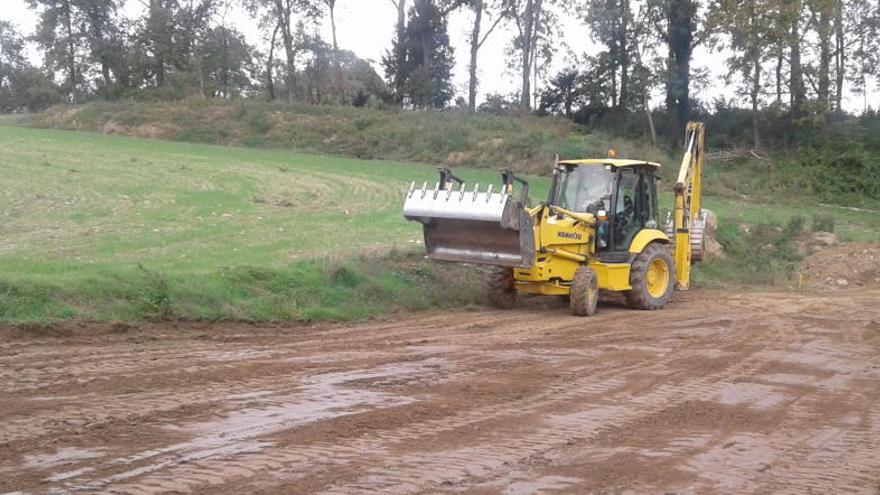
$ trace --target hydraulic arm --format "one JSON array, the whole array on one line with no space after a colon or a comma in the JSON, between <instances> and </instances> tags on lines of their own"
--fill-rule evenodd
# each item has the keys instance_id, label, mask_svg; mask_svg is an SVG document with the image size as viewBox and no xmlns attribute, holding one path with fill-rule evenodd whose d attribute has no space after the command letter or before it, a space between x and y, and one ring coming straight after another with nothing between
<instances>
[{"instance_id":1,"label":"hydraulic arm","mask_svg":"<svg viewBox=\"0 0 880 495\"><path fill-rule=\"evenodd\" d=\"M701 208L701 180L704 155L704 124L699 122L689 122L685 131L685 150L674 191L674 253L676 280L676 289L685 290L689 288L691 261L702 259L705 241L704 233L706 217Z\"/></svg>"}]
</instances>

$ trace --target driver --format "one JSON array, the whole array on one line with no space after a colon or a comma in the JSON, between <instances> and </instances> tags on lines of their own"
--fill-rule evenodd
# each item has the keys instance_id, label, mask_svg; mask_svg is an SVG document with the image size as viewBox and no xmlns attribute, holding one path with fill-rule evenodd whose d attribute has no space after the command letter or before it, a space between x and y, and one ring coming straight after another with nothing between
<instances>
[{"instance_id":1,"label":"driver","mask_svg":"<svg viewBox=\"0 0 880 495\"><path fill-rule=\"evenodd\" d=\"M621 194L618 200L616 211L614 216L615 228L615 242L619 243L623 241L625 228L631 221L635 211L633 199L634 195L633 191L621 191Z\"/></svg>"},{"instance_id":2,"label":"driver","mask_svg":"<svg viewBox=\"0 0 880 495\"><path fill-rule=\"evenodd\" d=\"M609 203L611 198L610 183L605 183L599 182L590 184L587 189L582 207L583 211L597 215L599 210L607 209Z\"/></svg>"}]
</instances>

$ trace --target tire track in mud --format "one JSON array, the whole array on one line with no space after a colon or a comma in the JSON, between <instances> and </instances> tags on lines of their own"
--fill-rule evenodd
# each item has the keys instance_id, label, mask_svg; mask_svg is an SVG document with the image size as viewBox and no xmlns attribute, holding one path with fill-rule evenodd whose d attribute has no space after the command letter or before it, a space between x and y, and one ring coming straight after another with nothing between
<instances>
[{"instance_id":1,"label":"tire track in mud","mask_svg":"<svg viewBox=\"0 0 880 495\"><path fill-rule=\"evenodd\" d=\"M321 459L321 464L343 466L370 453L397 447L408 442L422 443L423 439L462 429L470 425L519 417L532 414L564 404L581 401L592 396L599 396L625 384L625 380L615 375L627 370L645 370L638 364L622 368L607 368L602 377L589 372L579 379L552 388L524 403L513 405L504 405L474 410L448 418L417 424L386 434L361 438L349 445L318 445L315 451L301 448L293 455L287 452L250 454L244 453L241 460L235 463L238 468L258 472L275 471L273 476L280 476L277 466L289 466L283 471L297 473L317 468L303 463L304 459ZM135 484L123 485L123 489L137 492L147 486L174 487L178 490L192 489L199 486L207 478L218 484L227 480L217 473L223 465L233 461L229 459L221 459L212 464L178 466L170 472L157 476L151 476ZM524 440L532 445L548 446L548 439L538 435L533 435ZM665 361L656 365L662 367L682 356L675 354ZM557 428L567 439L577 432ZM554 434L549 437L550 443L559 443L558 435ZM351 491L353 487L345 486L342 491ZM409 473L405 473L401 479L409 479ZM505 458L501 465L512 460ZM514 452L524 450L518 447ZM371 484L375 485L376 481L371 479ZM469 458L468 465L474 460Z\"/></svg>"},{"instance_id":2,"label":"tire track in mud","mask_svg":"<svg viewBox=\"0 0 880 495\"><path fill-rule=\"evenodd\" d=\"M69 428L38 414L25 423L11 423L0 407L0 431L34 444L0 460L0 489L75 492L157 493L172 491L299 493L407 493L474 490L497 492L516 485L585 491L628 487L625 477L594 486L566 466L658 462L687 483L657 477L640 486L660 490L690 487L711 492L873 490L880 479L880 461L875 460L880 433L878 341L868 332L880 313L872 309L843 320L838 314L861 303L845 297L732 294L706 304L690 294L662 312L635 312L604 306L595 319L571 319L560 307L530 311L428 314L404 321L326 327L291 333L260 330L238 334L232 342L184 338L139 357L129 343L90 341L59 349L63 342L41 341L31 349L12 342L17 354L0 365L28 368L29 351L38 368L54 362L52 369L22 374L15 401L35 398L26 388L42 379L64 381L66 362L73 372L69 380L85 380L117 370L120 376L92 394L56 397L55 419L90 418L102 427L83 429L82 448L98 450L60 466L26 467L23 455L57 455L51 432L64 434ZM625 435L681 409L689 411L702 403L767 423L706 424L689 417L649 434L651 445ZM104 434L131 425L163 429L173 424L169 434L128 446ZM197 377L188 387L163 382L177 359ZM112 385L124 386L140 373L149 378L148 391L122 395ZM208 379L219 372L230 376L216 384ZM7 373L14 389L17 373Z\"/></svg>"}]
</instances>

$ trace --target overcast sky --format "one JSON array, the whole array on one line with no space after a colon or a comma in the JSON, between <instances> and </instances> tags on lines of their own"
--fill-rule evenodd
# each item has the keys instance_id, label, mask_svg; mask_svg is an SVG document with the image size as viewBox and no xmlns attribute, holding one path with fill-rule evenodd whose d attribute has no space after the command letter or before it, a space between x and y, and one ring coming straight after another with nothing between
<instances>
[{"instance_id":1,"label":"overcast sky","mask_svg":"<svg viewBox=\"0 0 880 495\"><path fill-rule=\"evenodd\" d=\"M398 13L390 0L337 0L337 34L340 48L351 50L362 58L373 61L378 72L383 73L379 63L384 52L389 49ZM480 99L488 93L510 93L518 90L518 77L507 68L505 49L513 36L514 26L502 25L490 37L480 51ZM467 96L467 66L469 58L469 34L473 14L463 9L452 14L449 20L449 32L455 55L454 83L457 95ZM694 88L693 97L707 101L722 95L729 97L736 96L735 85L727 86L720 78L725 73L724 53L712 53L699 46L694 55L694 69L707 69L712 76L712 84L703 88ZM595 53L599 49L590 39L589 32L574 15L562 15L559 47L554 62L556 69L564 64L570 51L578 53ZM0 19L13 21L23 33L32 33L36 23L36 12L27 8L25 0L0 0ZM250 43L260 46L264 44L256 22L240 11L230 13L228 17L247 37ZM847 91L845 95L845 107L859 112L864 106L864 96ZM868 105L877 108L880 104L880 94L872 82L873 90L868 95ZM140 2L128 0L126 14L130 16L140 15ZM330 39L329 20L323 27L325 39ZM660 93L654 95L655 105L663 102ZM39 62L36 51L30 53Z\"/></svg>"}]
</instances>

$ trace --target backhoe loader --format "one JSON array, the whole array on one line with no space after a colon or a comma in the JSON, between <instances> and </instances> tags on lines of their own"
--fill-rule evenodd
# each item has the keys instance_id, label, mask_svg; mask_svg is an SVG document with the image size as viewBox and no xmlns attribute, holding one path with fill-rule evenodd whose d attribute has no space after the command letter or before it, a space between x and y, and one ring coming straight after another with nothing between
<instances>
[{"instance_id":1,"label":"backhoe loader","mask_svg":"<svg viewBox=\"0 0 880 495\"><path fill-rule=\"evenodd\" d=\"M685 291L689 286L691 262L701 260L705 251L707 211L701 209L701 177L703 161L704 124L692 122L685 129L685 152L674 188L674 209L664 226L660 224L657 193L659 163L614 157L611 151L608 158L555 161L549 198L536 206L528 206L529 183L504 169L500 189L481 191L478 183L472 190L448 168L440 168L440 179L433 190L411 184L403 206L404 218L422 223L426 253L428 259L491 265L488 284L488 300L494 307L512 308L518 293L568 296L572 313L582 317L595 313L600 290L623 293L631 308L657 310L669 302L674 288Z\"/></svg>"}]
</instances>

